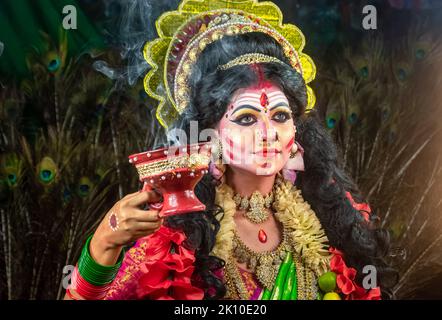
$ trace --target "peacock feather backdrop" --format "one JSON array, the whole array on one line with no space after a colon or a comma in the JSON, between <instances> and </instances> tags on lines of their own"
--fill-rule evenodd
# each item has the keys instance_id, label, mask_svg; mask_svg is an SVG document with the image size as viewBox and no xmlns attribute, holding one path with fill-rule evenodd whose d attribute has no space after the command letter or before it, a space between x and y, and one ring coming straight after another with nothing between
<instances>
[{"instance_id":1,"label":"peacock feather backdrop","mask_svg":"<svg viewBox=\"0 0 442 320\"><path fill-rule=\"evenodd\" d=\"M139 187L136 173L127 161L127 155L164 144L164 129L156 119L158 101L149 97L144 90L143 79L149 70L142 53L145 43L156 38L155 21L163 11L177 10L179 1L120 1L116 0L38 1L7 0L0 3L0 299L55 299L64 296L63 285L69 269L77 260L84 242L116 200ZM442 114L442 51L440 34L442 11L437 2L421 0L419 6L403 6L397 1L331 1L275 1L283 13L283 22L296 24L303 32L307 41L303 52L312 57L316 65L316 79L309 84L316 95L316 110L340 148L342 162L381 219L380 224L390 231L394 248L389 258L399 271L399 278L393 289L395 297L401 299L442 298L442 196L442 135L440 121ZM377 30L365 31L360 24L362 7L368 3L376 4L379 14ZM61 29L62 7L73 3L78 9L79 29L74 31Z\"/></svg>"}]
</instances>

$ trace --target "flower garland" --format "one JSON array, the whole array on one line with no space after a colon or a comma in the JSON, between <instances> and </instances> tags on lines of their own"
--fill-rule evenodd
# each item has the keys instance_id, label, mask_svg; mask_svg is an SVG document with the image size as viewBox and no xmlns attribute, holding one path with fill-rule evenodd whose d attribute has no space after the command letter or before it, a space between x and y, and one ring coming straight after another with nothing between
<instances>
[{"instance_id":1,"label":"flower garland","mask_svg":"<svg viewBox=\"0 0 442 320\"><path fill-rule=\"evenodd\" d=\"M288 229L291 239L290 243L293 251L302 256L304 263L318 276L330 269L329 268L330 255L327 248L327 238L318 219L308 203L304 201L301 195L301 191L296 189L291 183L278 177L275 193L275 201L273 206L276 211L275 217ZM235 225L233 217L236 211L236 205L233 199L234 192L229 186L224 183L217 187L216 194L215 203L224 209L224 215L216 218L222 221L219 231L216 237L216 242L212 254L227 261L232 252L233 240Z\"/></svg>"},{"instance_id":2,"label":"flower garland","mask_svg":"<svg viewBox=\"0 0 442 320\"><path fill-rule=\"evenodd\" d=\"M297 254L301 256L306 266L312 270L318 276L329 270L330 256L327 243L328 239L322 227L320 222L315 213L307 202L303 198L300 191L293 186L289 180L279 181L277 186L275 202L273 206L276 211L275 216L285 227L289 229L292 237L293 249Z\"/></svg>"}]
</instances>

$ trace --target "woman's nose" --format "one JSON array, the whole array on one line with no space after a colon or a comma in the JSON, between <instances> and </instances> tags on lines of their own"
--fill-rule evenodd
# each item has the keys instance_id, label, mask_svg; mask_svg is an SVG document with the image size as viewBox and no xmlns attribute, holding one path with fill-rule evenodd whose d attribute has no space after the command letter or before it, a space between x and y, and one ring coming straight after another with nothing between
<instances>
[{"instance_id":1,"label":"woman's nose","mask_svg":"<svg viewBox=\"0 0 442 320\"><path fill-rule=\"evenodd\" d=\"M278 135L277 131L269 122L264 122L259 130L258 136L260 139L261 140L269 142L277 141L278 137Z\"/></svg>"}]
</instances>

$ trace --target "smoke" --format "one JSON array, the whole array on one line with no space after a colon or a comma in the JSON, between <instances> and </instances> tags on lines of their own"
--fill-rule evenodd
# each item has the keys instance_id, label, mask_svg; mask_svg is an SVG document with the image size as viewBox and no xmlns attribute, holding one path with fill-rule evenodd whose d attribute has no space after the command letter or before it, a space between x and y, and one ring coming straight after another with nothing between
<instances>
[{"instance_id":1,"label":"smoke","mask_svg":"<svg viewBox=\"0 0 442 320\"><path fill-rule=\"evenodd\" d=\"M0 41L0 57L3 53L4 49L4 43Z\"/></svg>"},{"instance_id":2,"label":"smoke","mask_svg":"<svg viewBox=\"0 0 442 320\"><path fill-rule=\"evenodd\" d=\"M145 43L157 37L155 26L155 20L165 11L175 10L179 4L179 0L154 1L155 0L103 0L105 8L105 16L107 21L105 25L105 35L110 46L118 49L125 65L119 67L111 66L105 61L97 61L93 64L94 69L115 81L116 87L120 88L126 85L134 86L140 78L144 76L150 67L144 59L142 50Z\"/></svg>"}]
</instances>

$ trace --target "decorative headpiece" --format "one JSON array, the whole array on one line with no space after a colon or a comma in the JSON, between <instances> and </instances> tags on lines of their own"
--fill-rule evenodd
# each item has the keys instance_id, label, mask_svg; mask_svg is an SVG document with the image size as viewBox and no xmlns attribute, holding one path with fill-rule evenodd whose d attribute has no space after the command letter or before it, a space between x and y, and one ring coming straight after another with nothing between
<instances>
[{"instance_id":1,"label":"decorative headpiece","mask_svg":"<svg viewBox=\"0 0 442 320\"><path fill-rule=\"evenodd\" d=\"M245 54L238 57L232 60L225 64L218 67L217 69L222 70L226 70L235 66L252 64L257 63L265 63L272 62L281 64L285 63L275 57L270 56L259 53L251 53L249 54Z\"/></svg>"},{"instance_id":2,"label":"decorative headpiece","mask_svg":"<svg viewBox=\"0 0 442 320\"><path fill-rule=\"evenodd\" d=\"M281 46L291 66L300 73L307 84L315 78L316 68L311 58L302 52L305 45L305 38L301 31L293 24L282 24L282 14L279 8L272 2L264 2L260 3L256 0L183 0L176 11L166 12L156 21L156 27L159 38L147 43L144 49L144 56L146 60L152 67L144 79L144 86L148 95L159 101L156 116L162 126L167 128L187 107L190 93L190 89L187 84L194 64L201 53L207 45L221 38L225 35L243 34L253 32L262 32L274 38ZM307 112L314 107L316 99L312 89L307 85L308 100L306 110ZM276 58L255 53L256 63L271 62L276 62ZM243 55L226 64L246 64L251 55ZM270 58L274 60L265 60Z\"/></svg>"}]
</instances>

